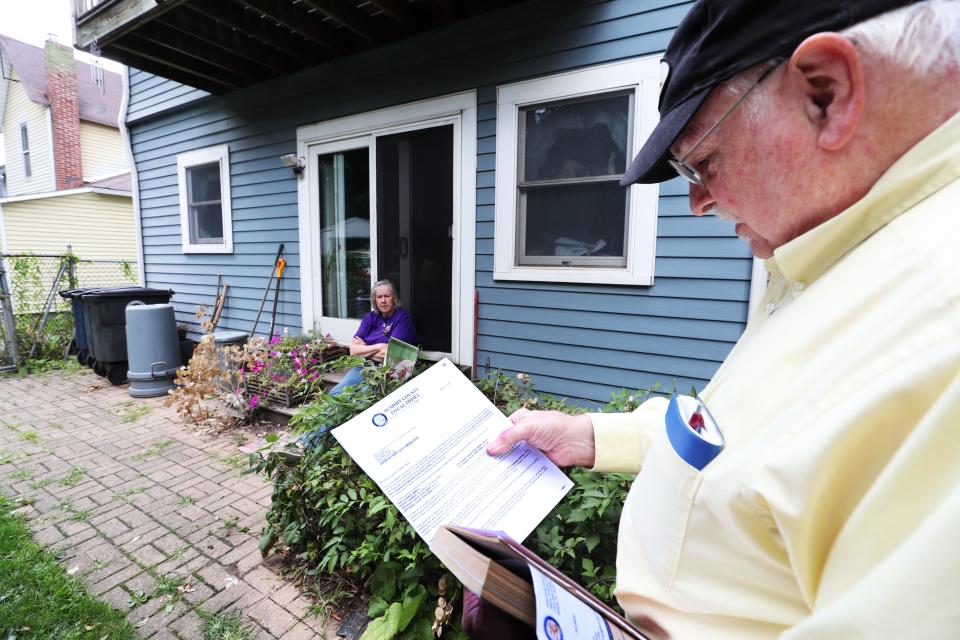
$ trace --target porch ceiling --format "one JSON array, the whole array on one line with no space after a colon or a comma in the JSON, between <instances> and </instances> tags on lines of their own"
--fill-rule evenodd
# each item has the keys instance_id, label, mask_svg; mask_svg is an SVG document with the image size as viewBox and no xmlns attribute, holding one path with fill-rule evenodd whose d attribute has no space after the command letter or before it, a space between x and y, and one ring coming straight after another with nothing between
<instances>
[{"instance_id":1,"label":"porch ceiling","mask_svg":"<svg viewBox=\"0 0 960 640\"><path fill-rule=\"evenodd\" d=\"M376 47L524 1L520 0L98 0L77 0L76 47L214 94L221 94Z\"/></svg>"}]
</instances>

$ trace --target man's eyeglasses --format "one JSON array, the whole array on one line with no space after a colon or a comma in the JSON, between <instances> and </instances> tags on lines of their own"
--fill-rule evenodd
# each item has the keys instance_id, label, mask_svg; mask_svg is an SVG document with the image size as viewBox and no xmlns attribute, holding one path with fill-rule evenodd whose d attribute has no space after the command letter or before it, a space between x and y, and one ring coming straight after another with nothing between
<instances>
[{"instance_id":1,"label":"man's eyeglasses","mask_svg":"<svg viewBox=\"0 0 960 640\"><path fill-rule=\"evenodd\" d=\"M774 58L766 63L763 71L757 79L696 142L680 159L672 158L668 159L669 164L676 170L678 174L693 184L701 187L705 187L705 182L699 171L687 161L692 154L710 134L714 132L720 125L753 91L776 68L786 59L782 58Z\"/></svg>"}]
</instances>

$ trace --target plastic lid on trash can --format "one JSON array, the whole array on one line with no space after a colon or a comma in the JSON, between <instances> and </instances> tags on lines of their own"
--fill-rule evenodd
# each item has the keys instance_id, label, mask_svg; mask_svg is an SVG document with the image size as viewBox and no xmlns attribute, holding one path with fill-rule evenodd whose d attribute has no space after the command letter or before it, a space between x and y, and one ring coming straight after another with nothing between
<instances>
[{"instance_id":1,"label":"plastic lid on trash can","mask_svg":"<svg viewBox=\"0 0 960 640\"><path fill-rule=\"evenodd\" d=\"M64 290L59 292L60 296L65 299L71 299L77 297L79 297L84 294L94 292L101 288L99 287L86 287L84 288L80 288Z\"/></svg>"},{"instance_id":2,"label":"plastic lid on trash can","mask_svg":"<svg viewBox=\"0 0 960 640\"><path fill-rule=\"evenodd\" d=\"M248 333L243 331L235 330L214 331L214 343L225 343L244 342L248 337Z\"/></svg>"},{"instance_id":3,"label":"plastic lid on trash can","mask_svg":"<svg viewBox=\"0 0 960 640\"><path fill-rule=\"evenodd\" d=\"M174 292L169 289L160 289L132 286L126 287L104 288L91 290L83 294L84 298L88 296L92 298L109 297L150 296L155 296L164 295L173 296Z\"/></svg>"}]
</instances>

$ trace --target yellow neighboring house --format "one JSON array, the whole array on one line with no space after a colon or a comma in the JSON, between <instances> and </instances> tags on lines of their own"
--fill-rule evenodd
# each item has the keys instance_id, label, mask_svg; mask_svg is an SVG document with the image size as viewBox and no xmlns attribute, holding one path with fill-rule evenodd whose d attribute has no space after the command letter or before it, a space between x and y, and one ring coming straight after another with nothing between
<instances>
[{"instance_id":1,"label":"yellow neighboring house","mask_svg":"<svg viewBox=\"0 0 960 640\"><path fill-rule=\"evenodd\" d=\"M131 193L130 168L124 143L117 124L123 90L120 75L74 60L72 48L48 41L43 49L0 35L0 119L5 147L5 177L0 199L0 249L7 253L64 253L68 245L82 259L122 259L137 265L138 247Z\"/></svg>"}]
</instances>

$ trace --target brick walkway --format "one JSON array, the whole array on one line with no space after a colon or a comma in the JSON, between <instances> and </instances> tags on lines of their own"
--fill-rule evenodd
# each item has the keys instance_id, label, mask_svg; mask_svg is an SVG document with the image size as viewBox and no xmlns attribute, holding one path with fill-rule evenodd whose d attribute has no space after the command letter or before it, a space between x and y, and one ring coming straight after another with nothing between
<instances>
[{"instance_id":1,"label":"brick walkway","mask_svg":"<svg viewBox=\"0 0 960 640\"><path fill-rule=\"evenodd\" d=\"M308 601L261 562L258 540L270 502L271 484L256 475L241 475L236 441L199 436L158 398L133 400L124 387L115 387L90 372L12 378L0 376L0 484L7 497L34 500L23 512L40 543L62 551L62 564L83 580L92 592L127 614L143 638L193 640L202 638L202 623L196 609L211 613L234 609L244 612L257 639L335 638L331 626L325 630L322 620L307 615ZM160 594L173 583L189 584L180 598ZM131 595L141 593L150 599L131 608Z\"/></svg>"}]
</instances>

